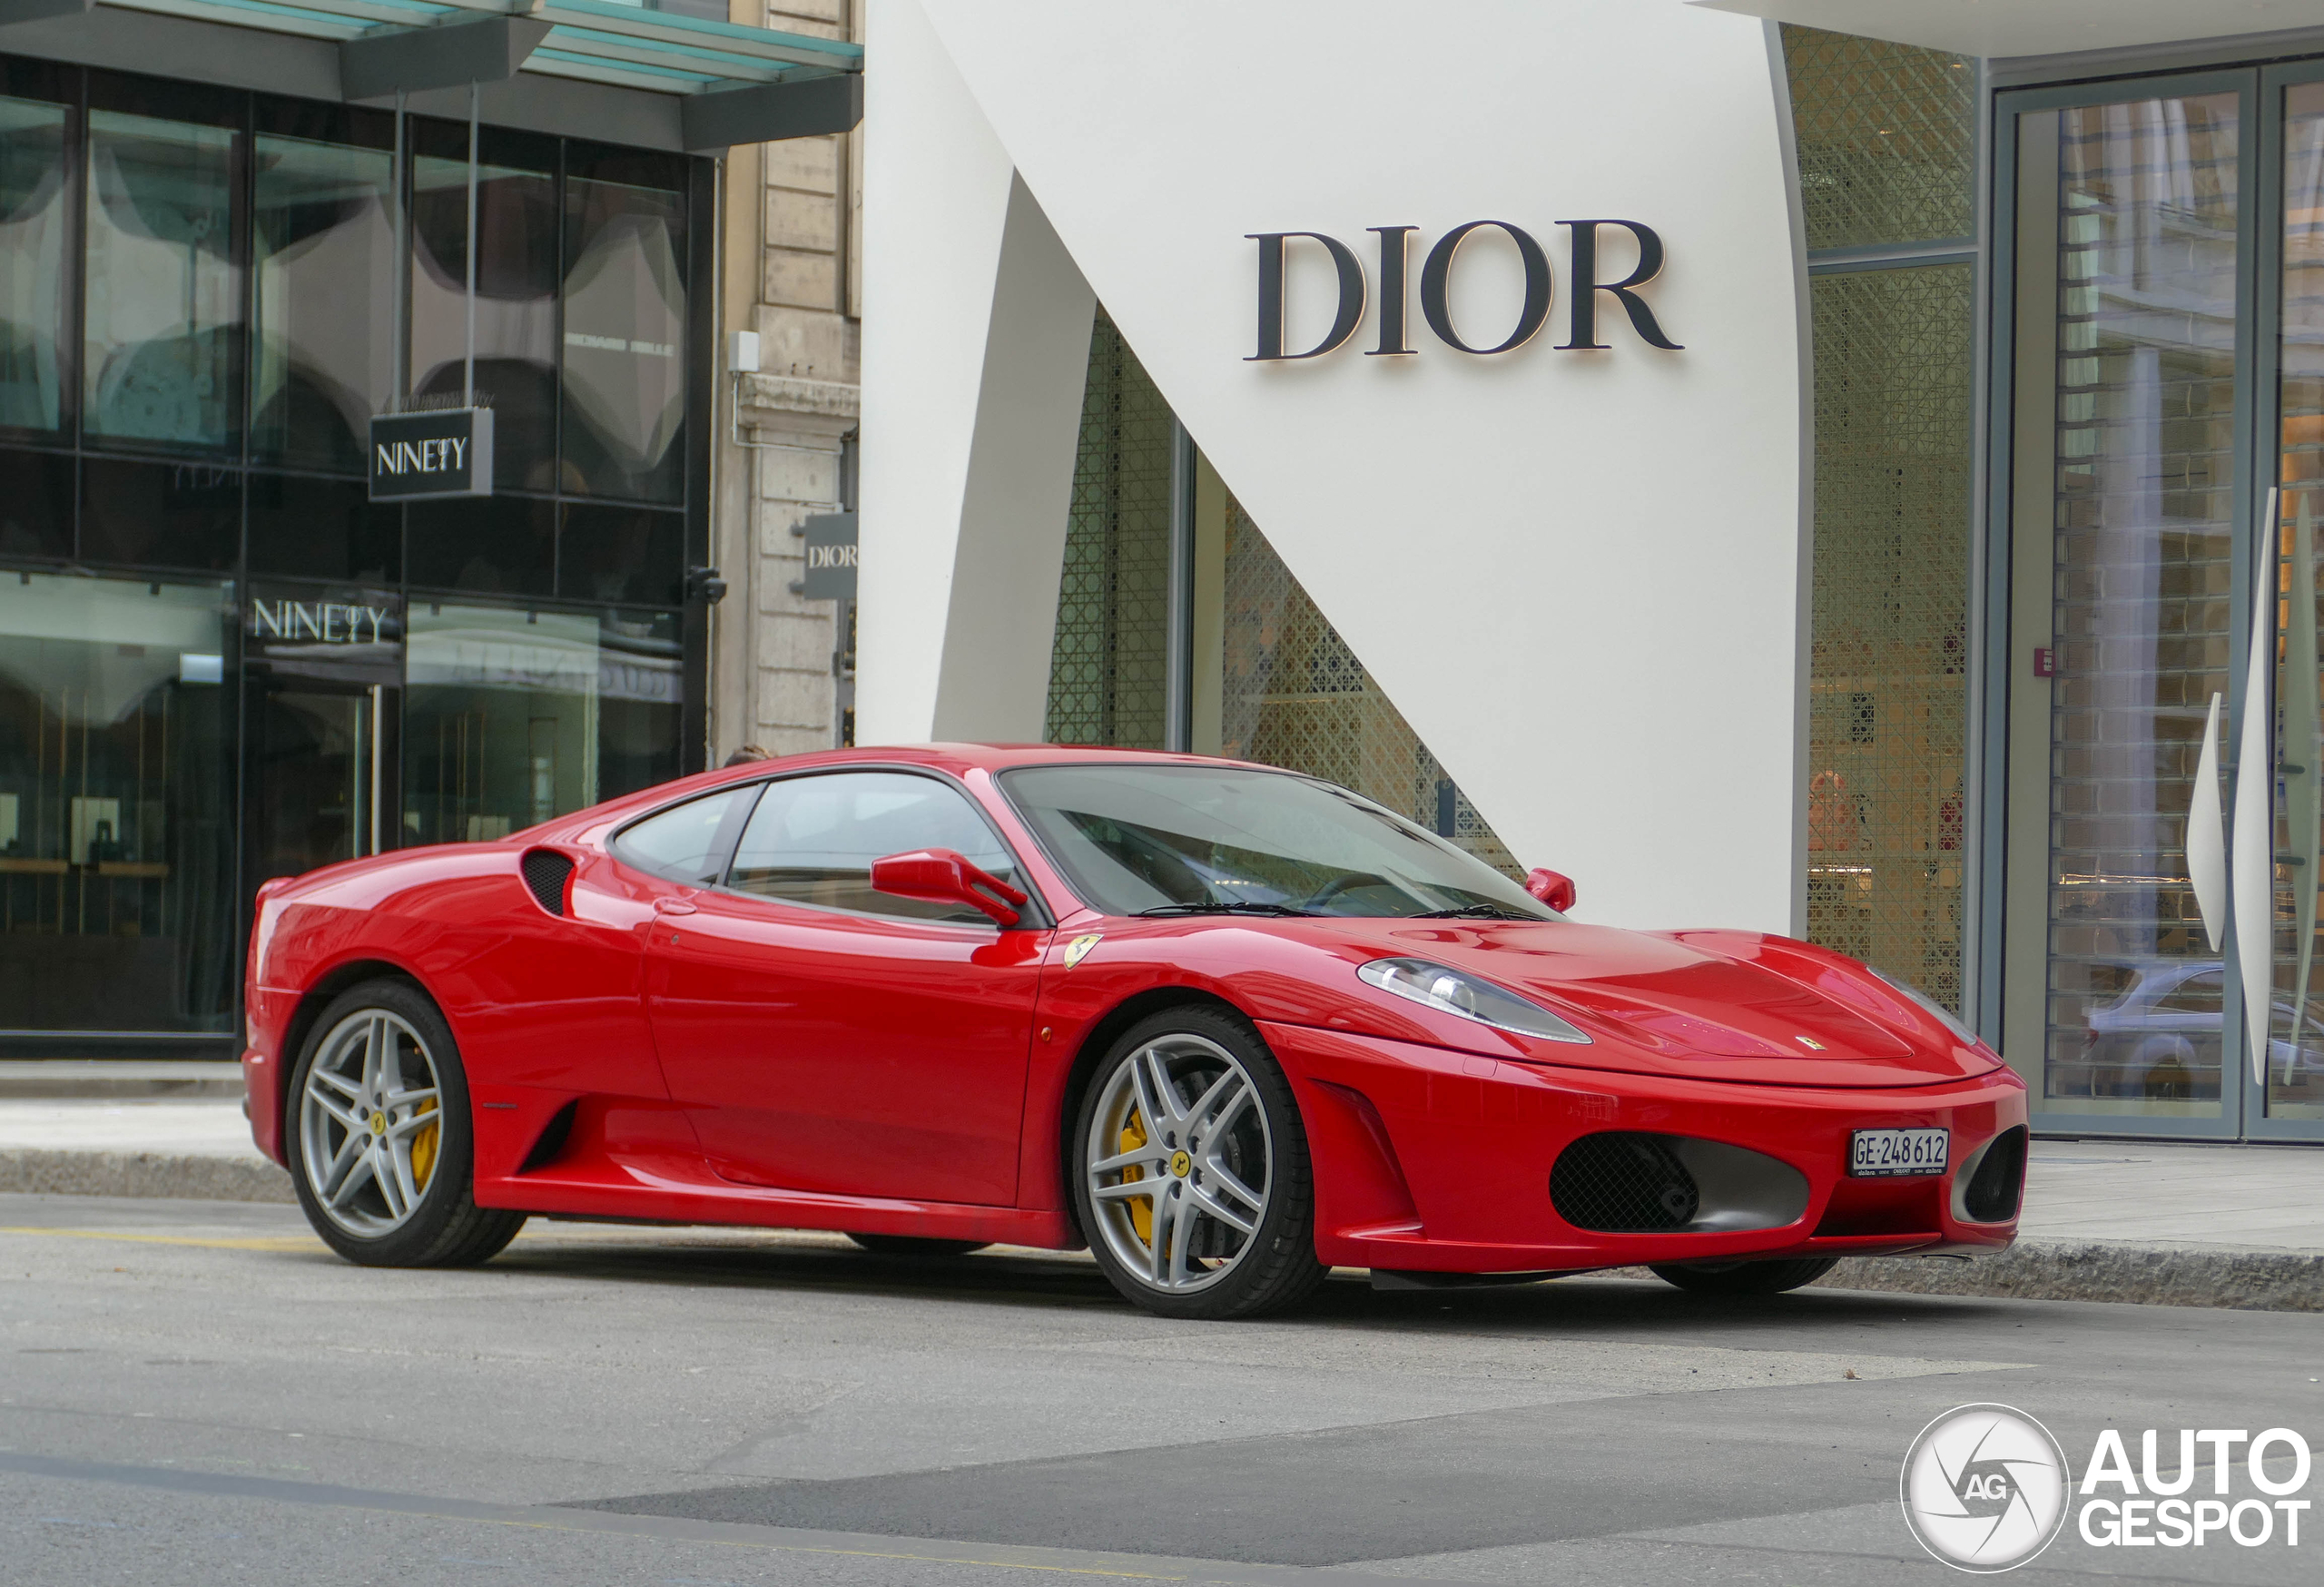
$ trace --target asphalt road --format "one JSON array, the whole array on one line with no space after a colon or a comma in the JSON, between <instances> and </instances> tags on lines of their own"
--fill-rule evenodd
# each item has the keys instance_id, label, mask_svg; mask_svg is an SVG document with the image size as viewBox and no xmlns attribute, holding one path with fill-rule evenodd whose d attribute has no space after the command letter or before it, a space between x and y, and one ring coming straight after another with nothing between
<instances>
[{"instance_id":1,"label":"asphalt road","mask_svg":"<svg viewBox=\"0 0 2324 1587\"><path fill-rule=\"evenodd\" d=\"M1237 1326L1157 1323L1118 1302L1085 1259L1007 1252L923 1265L872 1257L829 1237L536 1223L503 1258L471 1273L364 1272L330 1258L289 1208L0 1196L0 1581L15 1583L1029 1583L1086 1579L1647 1583L1958 1582L1910 1539L1896 1506L1899 1463L1915 1431L1951 1405L1996 1400L2042 1418L2080 1471L2101 1429L2196 1428L2295 1426L2324 1448L2324 1320L2307 1316L1810 1291L1748 1304L1702 1300L1647 1281L1571 1279L1515 1290L1381 1295L1349 1278L1294 1319ZM2324 1513L2293 1547L2096 1550L2069 1532L2016 1579L2310 1583L2324 1576Z\"/></svg>"}]
</instances>

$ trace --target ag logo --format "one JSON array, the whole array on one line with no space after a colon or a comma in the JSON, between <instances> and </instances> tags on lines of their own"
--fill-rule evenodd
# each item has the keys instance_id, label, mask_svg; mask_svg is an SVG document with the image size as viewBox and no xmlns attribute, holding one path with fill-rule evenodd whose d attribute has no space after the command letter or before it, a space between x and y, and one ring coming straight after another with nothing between
<instances>
[{"instance_id":1,"label":"ag logo","mask_svg":"<svg viewBox=\"0 0 2324 1587\"><path fill-rule=\"evenodd\" d=\"M2062 1449L2043 1424L2012 1408L1996 1405L1970 1405L1945 1413L1921 1432L1905 1457L1900 1485L1905 1518L1916 1542L1940 1561L1965 1572L1993 1573L2017 1568L2041 1553L2060 1532L2068 1514L2070 1475Z\"/></svg>"}]
</instances>

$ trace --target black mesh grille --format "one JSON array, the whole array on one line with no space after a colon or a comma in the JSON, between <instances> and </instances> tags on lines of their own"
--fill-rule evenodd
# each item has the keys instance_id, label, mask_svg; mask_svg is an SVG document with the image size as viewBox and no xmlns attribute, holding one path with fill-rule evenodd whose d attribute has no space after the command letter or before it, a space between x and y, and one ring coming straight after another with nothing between
<instances>
[{"instance_id":1,"label":"black mesh grille","mask_svg":"<svg viewBox=\"0 0 2324 1587\"><path fill-rule=\"evenodd\" d=\"M1668 1231L1683 1227L1694 1218L1699 1202L1695 1181L1662 1136L1604 1131L1579 1138L1561 1152L1552 1168L1550 1186L1553 1206L1561 1217L1577 1228L1606 1232Z\"/></svg>"},{"instance_id":2,"label":"black mesh grille","mask_svg":"<svg viewBox=\"0 0 2324 1587\"><path fill-rule=\"evenodd\" d=\"M2027 1156L2028 1130L2024 1127L2014 1127L1996 1138L1984 1153L1963 1196L1963 1206L1970 1220L1984 1223L2004 1222L2016 1215L2020 1203Z\"/></svg>"},{"instance_id":3,"label":"black mesh grille","mask_svg":"<svg viewBox=\"0 0 2324 1587\"><path fill-rule=\"evenodd\" d=\"M551 850L536 849L526 852L519 862L525 883L542 908L553 915L563 916L566 912L564 898L565 884L575 868L573 861L566 855Z\"/></svg>"}]
</instances>

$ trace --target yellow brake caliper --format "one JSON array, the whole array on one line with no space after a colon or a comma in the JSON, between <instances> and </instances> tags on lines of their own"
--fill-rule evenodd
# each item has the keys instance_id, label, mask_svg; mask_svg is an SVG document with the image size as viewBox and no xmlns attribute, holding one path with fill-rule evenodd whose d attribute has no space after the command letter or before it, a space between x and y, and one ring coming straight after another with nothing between
<instances>
[{"instance_id":1,"label":"yellow brake caliper","mask_svg":"<svg viewBox=\"0 0 2324 1587\"><path fill-rule=\"evenodd\" d=\"M424 1193L428 1186L438 1149L439 1125L431 1123L414 1134L411 1144L410 1152L413 1178L416 1188ZM431 1099L419 1104L418 1111L422 1114L433 1113L437 1104Z\"/></svg>"},{"instance_id":2,"label":"yellow brake caliper","mask_svg":"<svg viewBox=\"0 0 2324 1587\"><path fill-rule=\"evenodd\" d=\"M1135 1150L1146 1145L1148 1138L1140 1112L1134 1107L1126 1119L1120 1133L1118 1150L1124 1152ZM1150 1247L1153 1240L1153 1211L1151 1202L1142 1197L1129 1200L1129 1213L1138 1237ZM1122 1170L1123 1183L1140 1181L1144 1177L1143 1168L1132 1164Z\"/></svg>"}]
</instances>

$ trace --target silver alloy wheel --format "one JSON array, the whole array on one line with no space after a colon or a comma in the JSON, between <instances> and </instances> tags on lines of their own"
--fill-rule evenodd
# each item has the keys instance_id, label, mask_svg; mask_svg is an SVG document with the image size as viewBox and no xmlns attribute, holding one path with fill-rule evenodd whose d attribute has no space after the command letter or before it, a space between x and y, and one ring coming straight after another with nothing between
<instances>
[{"instance_id":1,"label":"silver alloy wheel","mask_svg":"<svg viewBox=\"0 0 2324 1587\"><path fill-rule=\"evenodd\" d=\"M391 1233L410 1219L433 1177L440 1154L442 1116L438 1071L425 1040L408 1020L381 1008L359 1010L332 1028L317 1049L300 1099L300 1146L306 1179L319 1207L342 1231L373 1239Z\"/></svg>"},{"instance_id":2,"label":"silver alloy wheel","mask_svg":"<svg viewBox=\"0 0 2324 1587\"><path fill-rule=\"evenodd\" d=\"M1273 1142L1253 1079L1236 1057L1215 1042L1186 1031L1164 1035L1128 1054L1104 1079L1083 1152L1088 1188L1101 1237L1115 1258L1143 1285L1165 1293L1189 1294L1215 1286L1239 1263L1265 1217L1272 1178Z\"/></svg>"}]
</instances>

